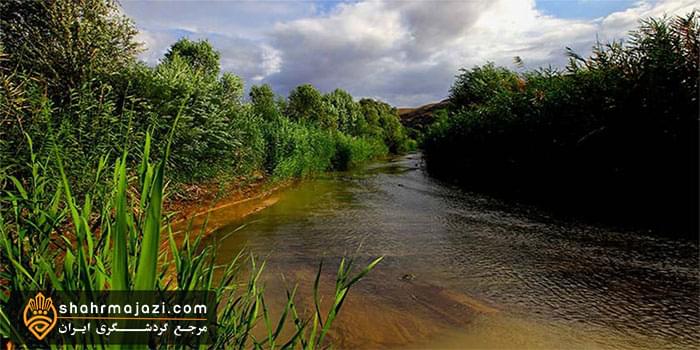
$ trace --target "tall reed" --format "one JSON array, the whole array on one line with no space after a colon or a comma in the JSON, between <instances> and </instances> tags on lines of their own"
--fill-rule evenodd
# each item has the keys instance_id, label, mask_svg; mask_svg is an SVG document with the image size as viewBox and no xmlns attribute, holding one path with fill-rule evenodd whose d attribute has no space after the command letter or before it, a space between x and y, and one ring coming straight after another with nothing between
<instances>
[{"instance_id":1,"label":"tall reed","mask_svg":"<svg viewBox=\"0 0 700 350\"><path fill-rule=\"evenodd\" d=\"M228 264L220 266L215 263L216 245L203 241L203 230L196 233L187 232L179 241L162 211L162 202L165 194L164 169L168 154L160 161L150 161L151 139L147 134L140 166L132 173L127 166L126 153L116 160L111 183L102 184L110 192L99 211L93 207L90 194L86 195L79 207L62 164L63 155L56 147L53 162L40 162L31 148L31 180L24 182L11 176L1 179L13 184L14 189L5 192L1 199L0 226L0 335L14 340L18 344L24 344L21 334L9 317L8 305L10 292L22 290L71 291L139 290L213 291L217 306L217 337L214 343L199 347L215 349L227 348L314 349L328 345L327 334L350 289L380 262L381 258L376 259L353 275L353 260L342 259L338 270L332 308L322 317L319 294L320 266L314 284L315 313L311 319L303 319L295 303L296 288L287 293L288 298L279 318L273 321L266 305L260 278L265 267L241 252ZM294 325L295 333L286 338L281 335L286 324ZM253 330L262 327L266 330L264 338L253 337ZM104 157L97 167L98 176L108 168ZM52 187L53 169L60 175L59 184ZM242 281L244 266L250 266L249 277ZM168 244L166 249L160 249L163 232ZM185 348L182 346L160 345L160 348ZM27 136L28 144L32 146L31 138Z\"/></svg>"}]
</instances>

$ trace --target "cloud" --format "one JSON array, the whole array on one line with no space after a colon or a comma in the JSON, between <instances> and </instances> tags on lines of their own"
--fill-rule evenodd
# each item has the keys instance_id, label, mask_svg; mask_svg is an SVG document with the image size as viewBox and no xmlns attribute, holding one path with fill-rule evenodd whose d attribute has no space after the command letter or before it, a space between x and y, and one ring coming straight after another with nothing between
<instances>
[{"instance_id":1,"label":"cloud","mask_svg":"<svg viewBox=\"0 0 700 350\"><path fill-rule=\"evenodd\" d=\"M139 30L136 40L143 43L144 51L139 58L151 65L158 64L171 45L179 39L185 37L195 40L200 39L208 39L221 54L221 70L232 72L242 77L248 85L262 81L265 77L279 71L281 62L278 51L267 43L267 32L277 23L293 19L312 16L320 12L312 2L233 1L123 1L122 10L134 20Z\"/></svg>"},{"instance_id":2,"label":"cloud","mask_svg":"<svg viewBox=\"0 0 700 350\"><path fill-rule=\"evenodd\" d=\"M348 89L353 95L377 97L398 105L416 105L445 98L458 68L482 64L491 61L501 65L512 66L513 57L520 56L529 68L551 65L562 66L566 63L565 46L585 55L589 53L597 34L603 40L621 38L644 17L687 12L694 6L690 0L674 1L640 2L630 9L593 20L565 19L545 14L538 10L534 1L510 0L497 0L490 2L451 1L411 1L407 2L377 1L345 4L326 16L319 18L306 18L277 25L271 35L273 44L280 52L282 64L279 72L266 79L282 93L301 83L312 83L325 92L339 86Z\"/></svg>"},{"instance_id":3,"label":"cloud","mask_svg":"<svg viewBox=\"0 0 700 350\"><path fill-rule=\"evenodd\" d=\"M177 37L185 34L194 38L207 37L222 54L222 68L240 75L250 83L269 82L278 93L284 94L299 84L312 83L324 92L340 87L359 97L376 97L401 106L419 105L444 98L459 68L483 64L490 61L511 67L513 57L520 56L529 68L551 65L562 66L566 62L565 47L570 47L582 55L588 54L597 37L603 41L619 39L636 26L642 17L689 13L697 5L691 0L640 1L627 9L594 19L559 18L553 14L540 11L533 0L455 1L401 1L380 0L336 4L332 7L306 2L216 2L167 4L146 2L137 6L125 6L126 12L134 17L142 32L140 36L149 48L142 58L153 63Z\"/></svg>"},{"instance_id":4,"label":"cloud","mask_svg":"<svg viewBox=\"0 0 700 350\"><path fill-rule=\"evenodd\" d=\"M658 17L666 15L684 15L700 8L696 2L688 0L681 0L679 1L662 1L657 3L653 3L649 1L640 1L637 5L626 10L613 13L599 20L602 39L607 41L611 40L618 39L621 33L625 33L635 28L640 20L651 17Z\"/></svg>"}]
</instances>

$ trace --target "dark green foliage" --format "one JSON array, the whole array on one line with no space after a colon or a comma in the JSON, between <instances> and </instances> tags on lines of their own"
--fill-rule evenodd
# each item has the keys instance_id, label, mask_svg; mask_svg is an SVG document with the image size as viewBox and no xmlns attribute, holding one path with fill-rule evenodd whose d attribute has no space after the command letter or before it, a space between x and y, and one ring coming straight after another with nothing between
<instances>
[{"instance_id":1,"label":"dark green foliage","mask_svg":"<svg viewBox=\"0 0 700 350\"><path fill-rule=\"evenodd\" d=\"M467 106L483 104L493 97L516 90L518 88L519 78L516 74L505 68L499 67L495 67L491 62L481 67L476 67L470 70L464 69L460 69L460 73L457 77L451 90L450 101L454 104L460 106Z\"/></svg>"},{"instance_id":2,"label":"dark green foliage","mask_svg":"<svg viewBox=\"0 0 700 350\"><path fill-rule=\"evenodd\" d=\"M361 163L389 153L388 147L380 140L371 138L353 137L343 133L336 133L336 151L332 160L333 168L340 170L345 170Z\"/></svg>"},{"instance_id":3,"label":"dark green foliage","mask_svg":"<svg viewBox=\"0 0 700 350\"><path fill-rule=\"evenodd\" d=\"M675 228L687 232L696 232L698 213L698 61L698 22L695 13L682 18L645 20L625 44L597 45L591 57L585 60L571 53L571 62L566 72L548 69L520 74L489 65L462 71L451 90L452 109L431 127L424 142L429 168L436 173L450 174L470 186L529 199L601 218Z\"/></svg>"},{"instance_id":4,"label":"dark green foliage","mask_svg":"<svg viewBox=\"0 0 700 350\"><path fill-rule=\"evenodd\" d=\"M330 169L343 170L365 161L393 152L403 152L410 149L410 142L406 137L397 115L395 109L384 103L372 100L354 101L351 95L339 89L323 96L312 85L302 85L292 91L285 106L279 102L268 85L251 87L251 108L255 116L263 117L262 128L265 141L264 167L267 172L277 178L300 177Z\"/></svg>"},{"instance_id":5,"label":"dark green foliage","mask_svg":"<svg viewBox=\"0 0 700 350\"><path fill-rule=\"evenodd\" d=\"M388 147L390 152L395 153L402 153L412 149L411 145L399 120L398 113L395 108L383 102L370 99L361 99L360 104L361 112L364 117L359 120L358 127L360 135L367 135L371 137L377 137L382 140Z\"/></svg>"},{"instance_id":6,"label":"dark green foliage","mask_svg":"<svg viewBox=\"0 0 700 350\"><path fill-rule=\"evenodd\" d=\"M358 134L357 124L362 117L360 108L358 103L354 101L353 97L347 92L341 89L337 89L323 96L326 112L333 116L328 119L337 121L337 129L345 133Z\"/></svg>"},{"instance_id":7,"label":"dark green foliage","mask_svg":"<svg viewBox=\"0 0 700 350\"><path fill-rule=\"evenodd\" d=\"M248 129L240 128L245 112L240 102L243 89L239 78L226 74L220 79L201 70L194 69L178 55L152 69L144 66L138 66L128 73L129 89L134 94L129 101L129 106L140 119L134 123L141 124L140 130L154 129L154 140L160 140L168 133L174 117L182 108L182 118L173 141L173 153L170 166L174 171L174 176L185 175L179 180L188 181L195 181L211 177L225 171L232 171L239 160L233 155L248 136ZM241 158L250 157L250 153L240 154Z\"/></svg>"},{"instance_id":8,"label":"dark green foliage","mask_svg":"<svg viewBox=\"0 0 700 350\"><path fill-rule=\"evenodd\" d=\"M215 75L219 73L219 62L220 56L219 52L215 50L207 40L193 41L186 38L182 38L172 45L168 52L166 53L164 62L169 62L178 57L188 64L193 70L200 71L206 74Z\"/></svg>"},{"instance_id":9,"label":"dark green foliage","mask_svg":"<svg viewBox=\"0 0 700 350\"><path fill-rule=\"evenodd\" d=\"M138 45L133 39L137 32L132 22L120 12L115 2L110 0L84 0L80 1L66 0L9 0L0 2L0 41L8 55L7 60L0 62L5 69L15 70L38 79L49 88L49 95L57 102L67 98L67 92L98 76L105 77L133 62Z\"/></svg>"},{"instance_id":10,"label":"dark green foliage","mask_svg":"<svg viewBox=\"0 0 700 350\"><path fill-rule=\"evenodd\" d=\"M288 99L287 108L285 113L291 120L303 122L312 122L324 127L332 127L334 122L331 115L326 113L325 106L321 93L314 87L308 83L297 87L290 92Z\"/></svg>"},{"instance_id":11,"label":"dark green foliage","mask_svg":"<svg viewBox=\"0 0 700 350\"><path fill-rule=\"evenodd\" d=\"M244 84L243 80L239 77L231 73L227 72L222 74L220 78L220 91L222 103L228 104L234 106L242 104L242 100L244 91Z\"/></svg>"},{"instance_id":12,"label":"dark green foliage","mask_svg":"<svg viewBox=\"0 0 700 350\"><path fill-rule=\"evenodd\" d=\"M280 107L276 100L276 96L269 85L265 84L265 85L251 87L250 95L252 107L254 113L261 116L265 121L275 121L282 117L282 112Z\"/></svg>"}]
</instances>

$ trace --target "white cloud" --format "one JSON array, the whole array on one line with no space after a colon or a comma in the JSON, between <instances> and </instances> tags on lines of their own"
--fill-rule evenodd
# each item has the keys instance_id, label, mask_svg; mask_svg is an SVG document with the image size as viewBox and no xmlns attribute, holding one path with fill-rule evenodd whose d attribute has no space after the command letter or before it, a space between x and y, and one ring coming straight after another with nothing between
<instances>
[{"instance_id":1,"label":"white cloud","mask_svg":"<svg viewBox=\"0 0 700 350\"><path fill-rule=\"evenodd\" d=\"M601 31L601 36L603 40L610 40L619 38L621 33L628 32L636 27L640 19L652 17L658 17L666 15L684 15L689 13L694 9L699 9L697 2L689 0L678 0L676 1L663 1L656 3L648 1L640 1L637 5L626 10L610 14L599 21Z\"/></svg>"},{"instance_id":2,"label":"white cloud","mask_svg":"<svg viewBox=\"0 0 700 350\"><path fill-rule=\"evenodd\" d=\"M631 8L592 20L565 19L546 14L537 9L533 0L455 1L399 1L381 0L339 4L330 10L319 11L312 2L216 2L167 4L147 2L124 6L143 31L140 37L150 49L143 57L150 62L159 57L172 42L188 28L187 34L196 37L208 37L222 53L222 68L239 74L250 83L269 82L281 94L302 83L312 83L326 92L340 86L354 95L381 98L398 105L416 105L445 98L457 69L492 62L503 65L511 65L514 56L520 56L529 68L549 65L560 66L566 62L565 47L569 47L586 56L597 37L603 41L622 38L643 18L668 14L685 14L698 6L691 0L640 1Z\"/></svg>"}]
</instances>

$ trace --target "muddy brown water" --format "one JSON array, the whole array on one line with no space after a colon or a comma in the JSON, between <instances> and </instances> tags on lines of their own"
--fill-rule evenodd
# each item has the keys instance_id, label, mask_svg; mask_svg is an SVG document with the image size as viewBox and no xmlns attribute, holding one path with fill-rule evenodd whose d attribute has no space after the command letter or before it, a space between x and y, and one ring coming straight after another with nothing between
<instances>
[{"instance_id":1,"label":"muddy brown water","mask_svg":"<svg viewBox=\"0 0 700 350\"><path fill-rule=\"evenodd\" d=\"M271 303L282 303L284 288L299 284L300 305L309 305L311 287L319 261L324 260L324 279L333 282L333 270L342 256L354 256L361 264L381 255L386 259L350 293L331 334L335 348L374 348L603 349L638 349L693 348L700 346L700 289L697 242L656 236L643 232L627 232L573 222L562 222L532 208L517 206L465 191L429 177L423 170L420 153L375 163L351 172L335 173L302 182L274 195L275 204L243 219L227 219L226 211L212 213L212 219L224 223L212 237L221 237L238 230L219 244L218 261L224 263L243 248L266 260L265 282ZM322 288L327 295L332 291L330 283Z\"/></svg>"}]
</instances>

